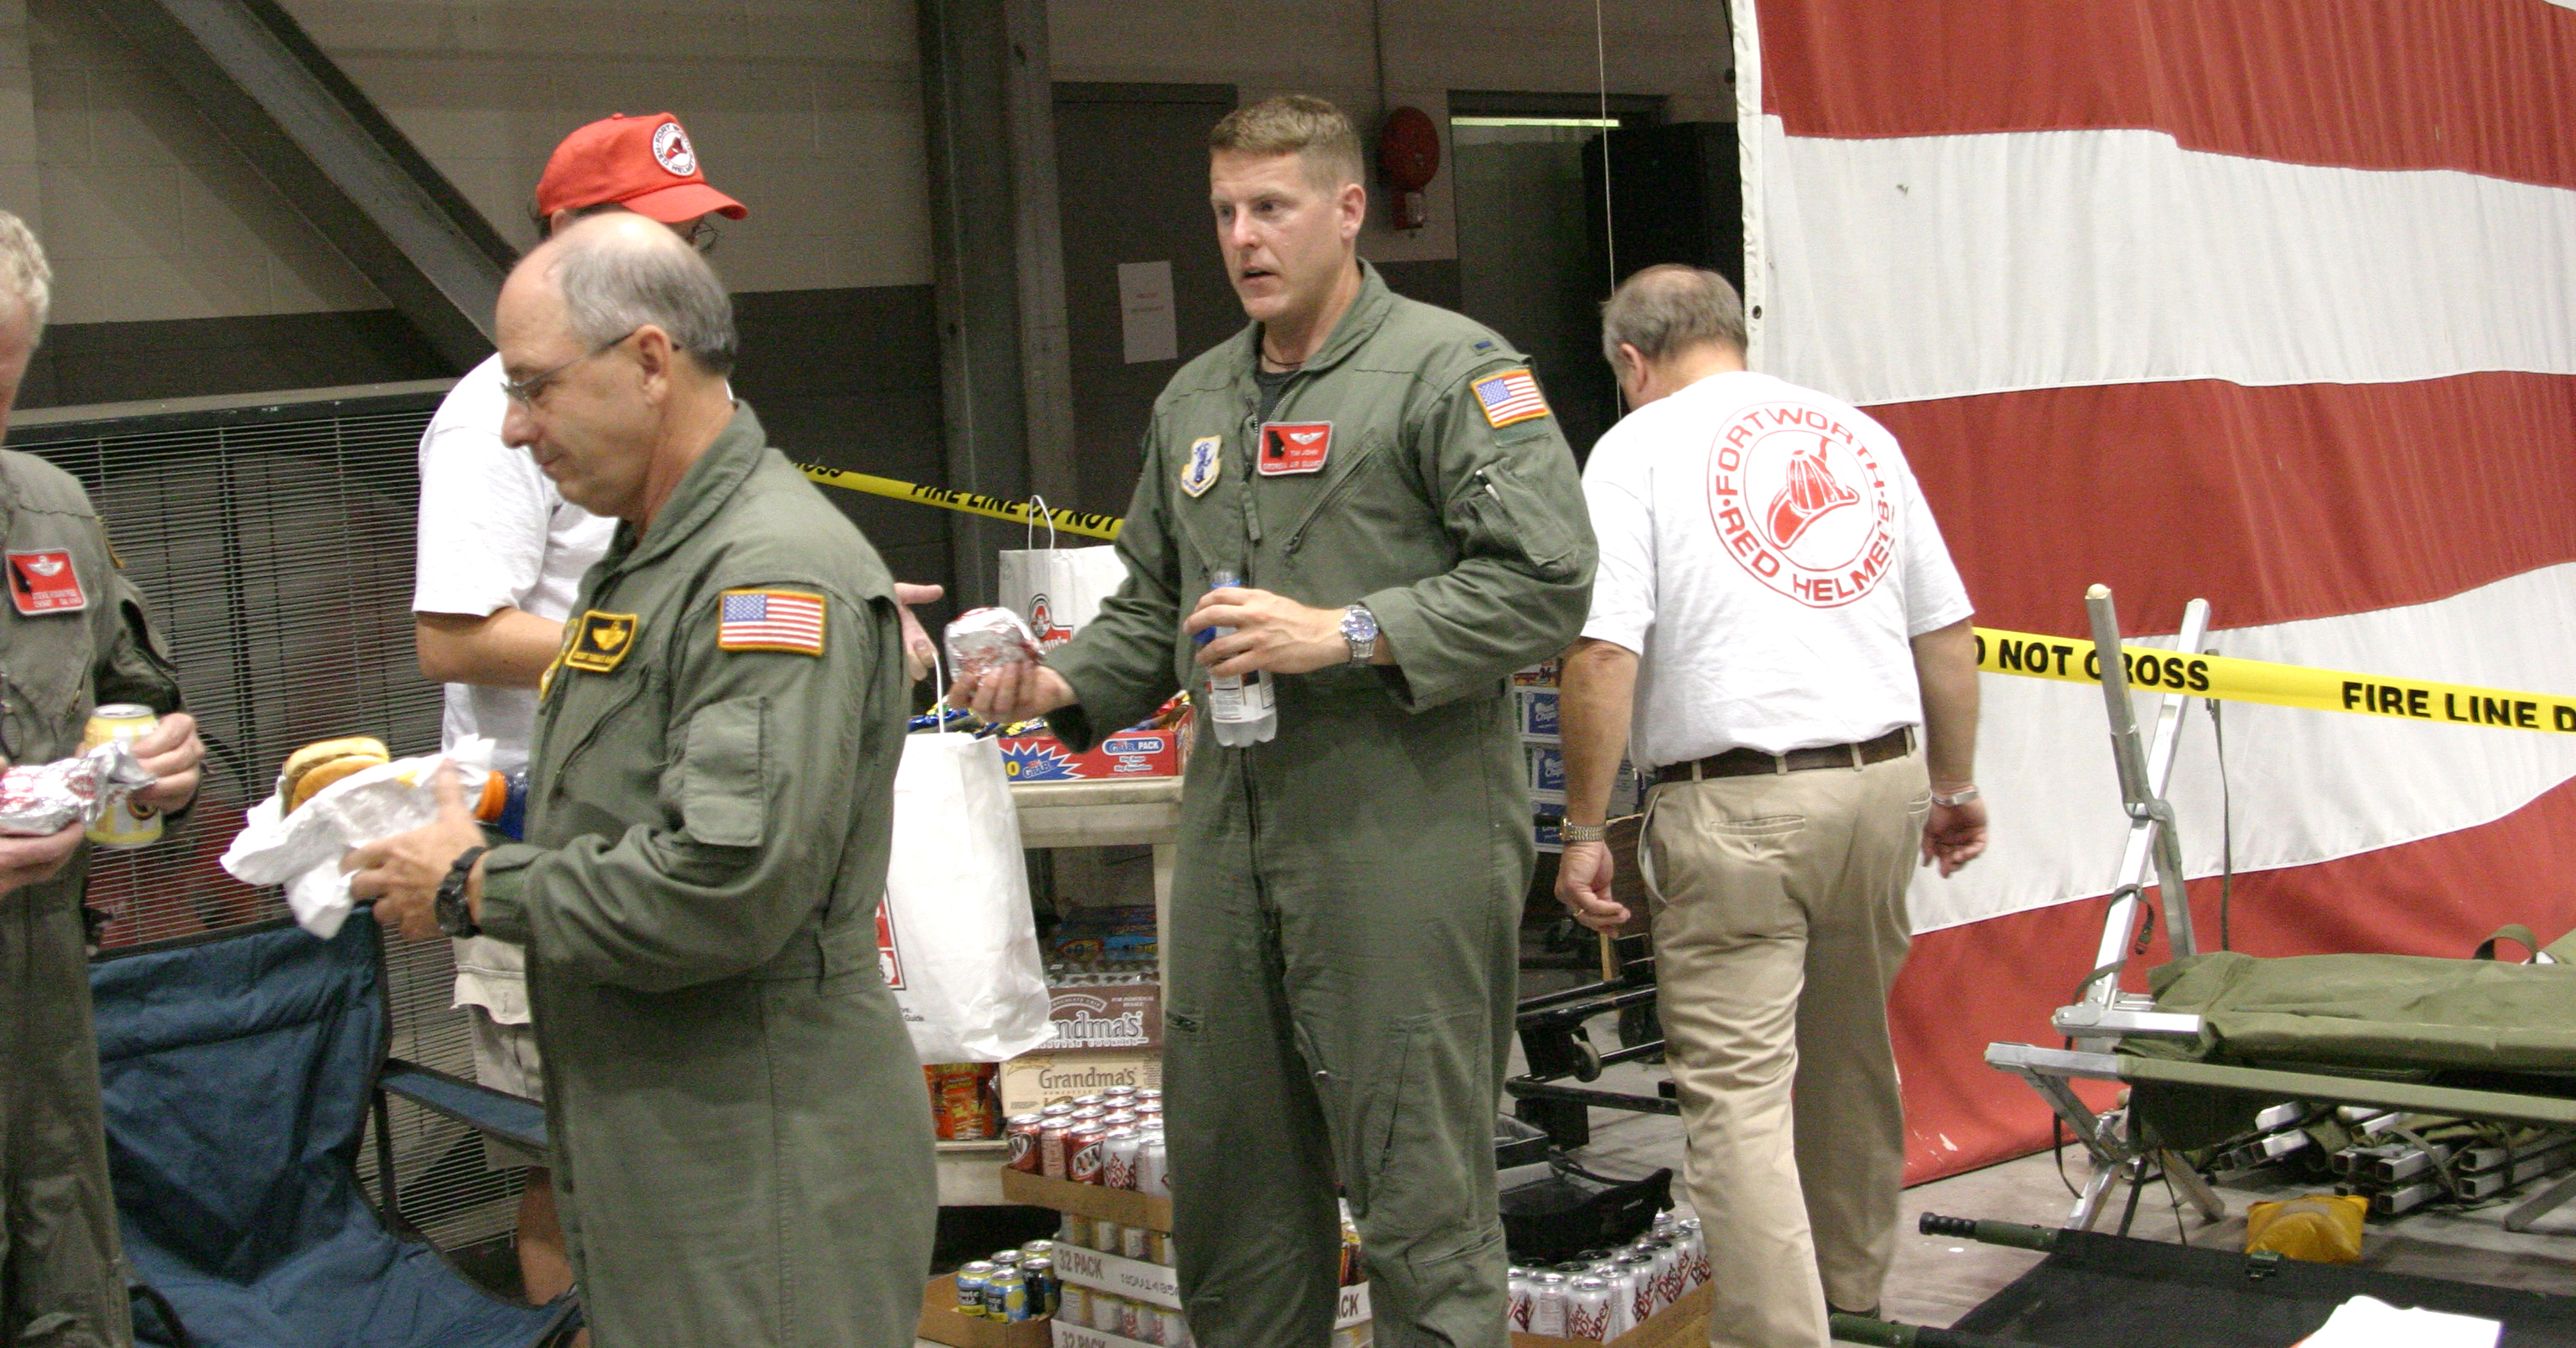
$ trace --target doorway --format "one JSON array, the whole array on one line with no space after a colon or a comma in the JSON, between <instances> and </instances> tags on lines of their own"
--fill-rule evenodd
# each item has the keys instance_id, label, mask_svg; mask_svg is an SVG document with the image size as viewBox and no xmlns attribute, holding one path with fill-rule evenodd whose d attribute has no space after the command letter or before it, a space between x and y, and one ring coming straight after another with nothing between
<instances>
[{"instance_id":1,"label":"doorway","mask_svg":"<svg viewBox=\"0 0 2576 1348\"><path fill-rule=\"evenodd\" d=\"M1233 335L1246 321L1225 272L1209 211L1206 138L1213 124L1237 105L1234 86L1062 83L1054 85L1055 133L1078 499L1078 510L1125 514L1141 467L1140 445L1155 399L1182 363Z\"/></svg>"}]
</instances>

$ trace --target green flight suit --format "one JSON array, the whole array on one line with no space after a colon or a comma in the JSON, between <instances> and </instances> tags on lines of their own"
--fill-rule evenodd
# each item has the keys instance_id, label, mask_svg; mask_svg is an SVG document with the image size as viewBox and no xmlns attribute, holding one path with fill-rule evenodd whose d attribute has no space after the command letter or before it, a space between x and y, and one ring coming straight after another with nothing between
<instances>
[{"instance_id":1,"label":"green flight suit","mask_svg":"<svg viewBox=\"0 0 2576 1348\"><path fill-rule=\"evenodd\" d=\"M1513 1021L1519 918L1534 856L1525 768L1511 713L1508 675L1569 645L1586 615L1595 551L1574 461L1554 417L1495 378L1527 367L1496 335L1460 316L1394 295L1365 263L1363 288L1326 342L1282 391L1269 420L1306 439L1258 447L1257 326L1182 367L1157 401L1132 506L1118 541L1129 575L1095 620L1049 657L1080 698L1053 718L1057 734L1080 747L1143 717L1177 687L1206 688L1181 624L1219 568L1311 607L1370 606L1399 664L1280 677L1276 739L1244 749L1221 748L1203 727L1187 775L1170 919L1166 1081L1179 1273L1194 1334L1211 1348L1322 1344L1336 1303L1336 1179L1355 1212L1371 1274L1376 1341L1385 1347L1505 1344L1506 1262L1496 1204L1491 1136ZM1331 423L1315 470L1260 475L1256 456L1293 469L1313 464L1312 424Z\"/></svg>"},{"instance_id":2,"label":"green flight suit","mask_svg":"<svg viewBox=\"0 0 2576 1348\"><path fill-rule=\"evenodd\" d=\"M481 923L491 935L527 946L533 1018L546 1062L551 1161L575 1275L597 1348L910 1348L931 1256L937 1204L927 1094L905 1027L880 972L875 916L885 886L893 780L908 715L893 583L869 542L776 450L743 406L644 531L622 524L608 553L586 576L541 698L532 756L529 840L490 853ZM820 600L819 655L794 626Z\"/></svg>"},{"instance_id":3,"label":"green flight suit","mask_svg":"<svg viewBox=\"0 0 2576 1348\"><path fill-rule=\"evenodd\" d=\"M0 1202L0 1343L89 1347L131 1343L125 1278L107 1163L82 914L89 851L85 845L55 878L0 896ZM74 478L33 455L0 450L0 531L12 573L35 554L67 553L82 603L33 614L23 611L17 575L9 576L12 602L0 603L0 683L5 683L5 743L14 761L34 765L75 754L92 709L101 702L139 702L165 713L182 708L174 667L147 619L140 595L121 572L90 502Z\"/></svg>"}]
</instances>

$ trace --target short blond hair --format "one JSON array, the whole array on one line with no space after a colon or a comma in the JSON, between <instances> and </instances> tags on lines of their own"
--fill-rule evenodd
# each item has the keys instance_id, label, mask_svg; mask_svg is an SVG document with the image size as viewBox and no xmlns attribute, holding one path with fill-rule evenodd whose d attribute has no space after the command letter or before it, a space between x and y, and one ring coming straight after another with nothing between
<instances>
[{"instance_id":1,"label":"short blond hair","mask_svg":"<svg viewBox=\"0 0 2576 1348\"><path fill-rule=\"evenodd\" d=\"M34 332L40 335L49 315L51 271L43 249L33 232L18 215L0 209L0 298L15 302L30 321Z\"/></svg>"},{"instance_id":2,"label":"short blond hair","mask_svg":"<svg viewBox=\"0 0 2576 1348\"><path fill-rule=\"evenodd\" d=\"M1360 136L1347 116L1332 103L1309 95L1293 94L1270 97L1227 113L1211 130L1208 141L1210 152L1261 156L1299 153L1310 178L1319 186L1335 189L1346 183L1365 183Z\"/></svg>"}]
</instances>

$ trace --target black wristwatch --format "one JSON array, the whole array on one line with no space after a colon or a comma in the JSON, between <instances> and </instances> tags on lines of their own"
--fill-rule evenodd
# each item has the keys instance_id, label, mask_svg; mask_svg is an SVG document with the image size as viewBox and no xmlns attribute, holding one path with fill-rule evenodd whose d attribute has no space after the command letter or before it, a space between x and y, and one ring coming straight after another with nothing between
<instances>
[{"instance_id":1,"label":"black wristwatch","mask_svg":"<svg viewBox=\"0 0 2576 1348\"><path fill-rule=\"evenodd\" d=\"M465 892L474 865L490 849L478 845L467 850L457 858L437 889L434 902L434 913L439 926L447 935L457 938L471 938L481 934L481 928L474 919Z\"/></svg>"}]
</instances>

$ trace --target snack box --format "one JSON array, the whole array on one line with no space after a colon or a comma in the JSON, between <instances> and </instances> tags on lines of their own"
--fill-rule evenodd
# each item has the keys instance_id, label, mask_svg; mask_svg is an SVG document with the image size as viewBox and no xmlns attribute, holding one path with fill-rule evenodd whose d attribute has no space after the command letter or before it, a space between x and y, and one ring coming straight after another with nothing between
<instances>
[{"instance_id":1,"label":"snack box","mask_svg":"<svg viewBox=\"0 0 2576 1348\"><path fill-rule=\"evenodd\" d=\"M1523 746L1528 768L1529 797L1534 801L1562 805L1565 801L1566 780L1563 753L1561 745L1531 743Z\"/></svg>"},{"instance_id":2,"label":"snack box","mask_svg":"<svg viewBox=\"0 0 2576 1348\"><path fill-rule=\"evenodd\" d=\"M1514 688L1516 719L1519 732L1525 739L1557 740L1561 733L1559 717L1559 691L1552 687L1524 686Z\"/></svg>"},{"instance_id":3,"label":"snack box","mask_svg":"<svg viewBox=\"0 0 2576 1348\"><path fill-rule=\"evenodd\" d=\"M1149 730L1127 730L1105 737L1093 750L1075 753L1049 732L999 736L1006 774L1014 783L1029 782L1109 780L1176 776L1181 773L1186 726Z\"/></svg>"},{"instance_id":4,"label":"snack box","mask_svg":"<svg viewBox=\"0 0 2576 1348\"><path fill-rule=\"evenodd\" d=\"M1161 1045L1163 1026L1159 985L1147 983L1050 987L1052 1036L1031 1051L1038 1053L1110 1050L1158 1049Z\"/></svg>"},{"instance_id":5,"label":"snack box","mask_svg":"<svg viewBox=\"0 0 2576 1348\"><path fill-rule=\"evenodd\" d=\"M1002 1063L999 1082L1003 1115L1006 1119L1116 1086L1160 1089L1161 1083L1160 1053L1149 1051L1088 1051L1075 1053L1029 1054Z\"/></svg>"}]
</instances>

